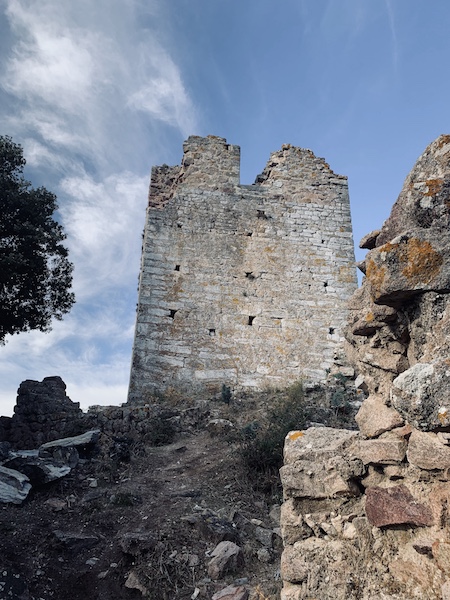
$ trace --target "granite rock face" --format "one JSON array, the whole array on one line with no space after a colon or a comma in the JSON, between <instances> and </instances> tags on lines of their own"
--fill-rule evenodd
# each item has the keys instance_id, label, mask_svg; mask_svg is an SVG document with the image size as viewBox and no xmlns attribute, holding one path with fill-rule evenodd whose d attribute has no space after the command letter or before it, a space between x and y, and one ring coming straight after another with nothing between
<instances>
[{"instance_id":1,"label":"granite rock face","mask_svg":"<svg viewBox=\"0 0 450 600\"><path fill-rule=\"evenodd\" d=\"M450 477L450 244L450 136L441 136L427 148L410 173L389 218L381 228L364 237L360 245L369 251L360 267L365 275L362 284L349 302L349 325L346 330L347 354L357 373L357 385L368 394L356 417L360 432L352 432L348 443L334 444L333 440L344 439L350 432L329 434L331 453L328 457L313 453L315 431L291 432L285 442L285 464L282 469L285 501L282 507L281 527L285 548L282 560L283 590L281 600L301 600L332 597L338 599L370 600L377 598L402 600L417 599L441 600L449 597L450 539L448 531L448 512ZM360 470L349 471L348 488L341 487L336 495L336 465L354 464L359 460ZM310 464L301 465L301 444L308 448ZM298 445L297 451L293 453L293 440ZM308 496L298 493L307 489Z\"/></svg>"},{"instance_id":2,"label":"granite rock face","mask_svg":"<svg viewBox=\"0 0 450 600\"><path fill-rule=\"evenodd\" d=\"M346 301L356 288L356 280L347 178L334 173L325 161L308 150L285 145L271 156L265 168L252 185L240 185L240 149L220 137L191 137L185 142L182 165L174 167L153 167L143 247L138 307L128 402L137 404L156 390L203 390L220 391L220 387L261 389L269 385L286 386L301 378L314 381L324 381L327 369L333 366L335 352L342 340L342 327L347 315Z\"/></svg>"},{"instance_id":3,"label":"granite rock face","mask_svg":"<svg viewBox=\"0 0 450 600\"><path fill-rule=\"evenodd\" d=\"M450 236L450 136L443 135L433 142L420 157L407 178L389 217L377 235L370 235L370 245L364 240L364 246L370 248L362 266L365 276L361 287L350 300L350 322L346 332L348 354L358 371L363 376L373 402L375 397L391 411L385 416L387 428L395 426L391 410L395 411L413 426L426 432L447 424L447 399L450 388L450 368L447 362L450 351Z\"/></svg>"}]
</instances>

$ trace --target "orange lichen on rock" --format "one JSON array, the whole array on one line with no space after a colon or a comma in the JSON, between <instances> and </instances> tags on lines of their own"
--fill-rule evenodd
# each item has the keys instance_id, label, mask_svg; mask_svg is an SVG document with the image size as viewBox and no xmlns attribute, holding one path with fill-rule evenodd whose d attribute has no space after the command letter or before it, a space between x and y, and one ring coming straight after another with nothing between
<instances>
[{"instance_id":1,"label":"orange lichen on rock","mask_svg":"<svg viewBox=\"0 0 450 600\"><path fill-rule=\"evenodd\" d=\"M366 267L366 276L372 286L373 290L377 292L381 290L385 279L386 272L386 268L383 266L378 266L373 259L368 259Z\"/></svg>"},{"instance_id":2,"label":"orange lichen on rock","mask_svg":"<svg viewBox=\"0 0 450 600\"><path fill-rule=\"evenodd\" d=\"M301 431L293 431L288 434L288 436L289 440L294 441L303 436L305 434Z\"/></svg>"},{"instance_id":3,"label":"orange lichen on rock","mask_svg":"<svg viewBox=\"0 0 450 600\"><path fill-rule=\"evenodd\" d=\"M406 277L410 285L427 284L438 274L443 263L443 259L442 255L435 251L429 241L422 241L416 238L411 238L395 244L389 242L379 248L380 255L392 253L395 253L397 259L390 264L397 262L403 276ZM366 275L375 291L380 291L386 276L386 267L380 266L373 259L367 260L367 268Z\"/></svg>"},{"instance_id":4,"label":"orange lichen on rock","mask_svg":"<svg viewBox=\"0 0 450 600\"><path fill-rule=\"evenodd\" d=\"M423 193L426 196L434 196L438 194L441 190L443 185L443 179L439 178L437 179L430 179L425 182L427 186L427 191Z\"/></svg>"},{"instance_id":5,"label":"orange lichen on rock","mask_svg":"<svg viewBox=\"0 0 450 600\"><path fill-rule=\"evenodd\" d=\"M374 319L375 318L373 312L368 312L366 316L365 317L366 322L372 322Z\"/></svg>"},{"instance_id":6,"label":"orange lichen on rock","mask_svg":"<svg viewBox=\"0 0 450 600\"><path fill-rule=\"evenodd\" d=\"M421 241L416 238L412 238L407 241L406 247L399 257L400 261L407 263L402 271L403 275L412 283L416 285L420 283L429 283L438 273L443 263L442 255L435 251L428 241Z\"/></svg>"}]
</instances>

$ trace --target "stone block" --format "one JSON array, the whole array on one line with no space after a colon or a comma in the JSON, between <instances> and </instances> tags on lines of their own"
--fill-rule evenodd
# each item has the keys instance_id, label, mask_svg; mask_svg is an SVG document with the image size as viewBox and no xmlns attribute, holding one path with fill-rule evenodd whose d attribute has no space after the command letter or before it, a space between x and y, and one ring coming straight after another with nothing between
<instances>
[{"instance_id":1,"label":"stone block","mask_svg":"<svg viewBox=\"0 0 450 600\"><path fill-rule=\"evenodd\" d=\"M417 526L430 526L434 524L432 513L430 508L418 502L404 484L387 488L374 487L366 489L366 514L370 524L376 527L382 527L409 524Z\"/></svg>"},{"instance_id":2,"label":"stone block","mask_svg":"<svg viewBox=\"0 0 450 600\"><path fill-rule=\"evenodd\" d=\"M331 498L341 494L351 496L360 494L359 488L355 483L354 479L364 473L364 467L361 461L345 452L348 447L358 436L358 432L322 427L314 427L302 432L290 432L286 438L285 447L285 464L280 470L285 498Z\"/></svg>"},{"instance_id":3,"label":"stone block","mask_svg":"<svg viewBox=\"0 0 450 600\"><path fill-rule=\"evenodd\" d=\"M355 418L358 424L360 430L363 435L370 438L376 437L385 432L401 426L404 422L403 417L395 410L387 406L379 396L371 395L364 401Z\"/></svg>"},{"instance_id":4,"label":"stone block","mask_svg":"<svg viewBox=\"0 0 450 600\"><path fill-rule=\"evenodd\" d=\"M413 430L409 440L407 452L407 460L413 465L421 469L430 470L438 469L442 470L450 468L450 447L442 442L435 433Z\"/></svg>"},{"instance_id":5,"label":"stone block","mask_svg":"<svg viewBox=\"0 0 450 600\"><path fill-rule=\"evenodd\" d=\"M387 432L380 437L375 439L365 440L359 440L354 443L348 451L353 454L358 458L366 465L370 463L375 464L395 465L402 462L406 455L407 443L405 439L391 432Z\"/></svg>"}]
</instances>

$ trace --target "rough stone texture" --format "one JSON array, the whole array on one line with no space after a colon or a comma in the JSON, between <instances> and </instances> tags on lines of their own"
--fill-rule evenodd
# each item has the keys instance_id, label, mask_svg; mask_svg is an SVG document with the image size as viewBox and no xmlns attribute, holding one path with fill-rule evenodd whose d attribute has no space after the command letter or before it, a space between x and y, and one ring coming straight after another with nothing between
<instances>
[{"instance_id":1,"label":"rough stone texture","mask_svg":"<svg viewBox=\"0 0 450 600\"><path fill-rule=\"evenodd\" d=\"M422 469L429 470L439 469L442 470L450 468L450 447L444 444L436 434L414 430L411 435L408 446L407 455L409 463Z\"/></svg>"},{"instance_id":2,"label":"rough stone texture","mask_svg":"<svg viewBox=\"0 0 450 600\"><path fill-rule=\"evenodd\" d=\"M406 486L402 485L382 489L384 488L373 487L366 490L366 514L371 525L378 527L382 527L395 525L410 524L418 526L429 526L433 525L433 520L430 508L419 503L412 495Z\"/></svg>"},{"instance_id":3,"label":"rough stone texture","mask_svg":"<svg viewBox=\"0 0 450 600\"><path fill-rule=\"evenodd\" d=\"M406 440L393 433L388 432L379 438L371 440L359 440L351 446L350 451L365 464L397 464L402 462L406 454L407 444Z\"/></svg>"},{"instance_id":4,"label":"rough stone texture","mask_svg":"<svg viewBox=\"0 0 450 600\"><path fill-rule=\"evenodd\" d=\"M216 547L211 554L212 558L208 566L208 574L212 579L217 580L223 577L227 573L236 571L243 563L243 556L241 548L233 542L229 541L221 541Z\"/></svg>"},{"instance_id":5,"label":"rough stone texture","mask_svg":"<svg viewBox=\"0 0 450 600\"><path fill-rule=\"evenodd\" d=\"M292 490L306 488L305 468L294 471L288 461L283 469L291 469L289 481L284 480L286 500L281 513L281 528L285 547L282 562L283 590L281 600L341 599L440 600L449 598L450 544L448 529L448 508L450 501L450 421L448 412L450 392L450 238L450 136L441 136L426 149L409 175L389 218L380 230L365 237L361 245L370 251L360 267L366 276L349 303L349 322L346 332L348 356L358 375L356 384L368 394L356 417L360 430L349 445L336 447L328 472L333 473L333 464L344 464L356 456L364 466L361 474L354 475L352 482L359 491L360 496L325 497L323 490L327 480L323 477L313 480L317 465L310 466L309 498L296 498ZM286 442L286 457L291 457L293 438L297 444L298 432L292 432ZM337 563L330 565L333 552Z\"/></svg>"},{"instance_id":6,"label":"rough stone texture","mask_svg":"<svg viewBox=\"0 0 450 600\"><path fill-rule=\"evenodd\" d=\"M240 150L222 138L191 136L185 144L181 167L154 167L143 247L136 329L130 383L129 402L141 401L156 389L164 390L171 387L220 390L221 386L261 388L267 385L285 385L300 379L322 380L333 363L334 353L342 338L342 327L346 314L346 300L356 288L356 282L347 179L334 173L325 162L310 151L286 145L272 155L266 167L253 185L239 185Z\"/></svg>"},{"instance_id":7,"label":"rough stone texture","mask_svg":"<svg viewBox=\"0 0 450 600\"><path fill-rule=\"evenodd\" d=\"M19 388L13 417L9 419L8 427L0 431L0 440L7 440L15 447L23 449L35 448L48 441L55 439L69 436L77 429L79 420L83 415L78 403L73 403L66 394L66 385L59 376L45 377L42 382L27 380L21 383Z\"/></svg>"},{"instance_id":8,"label":"rough stone texture","mask_svg":"<svg viewBox=\"0 0 450 600\"><path fill-rule=\"evenodd\" d=\"M399 375L393 382L391 390L391 403L407 421L417 429L427 430L450 425L450 401L448 393L450 388L450 371L449 358L429 363L418 363Z\"/></svg>"},{"instance_id":9,"label":"rough stone texture","mask_svg":"<svg viewBox=\"0 0 450 600\"><path fill-rule=\"evenodd\" d=\"M386 406L381 396L377 396L371 395L363 403L355 418L361 432L366 436L371 438L376 437L384 433L402 425L404 421L403 417L396 411L390 407Z\"/></svg>"},{"instance_id":10,"label":"rough stone texture","mask_svg":"<svg viewBox=\"0 0 450 600\"><path fill-rule=\"evenodd\" d=\"M424 430L430 430L447 424L446 407L450 379L447 361L450 353L450 278L450 240L447 227L450 220L450 136L444 135L435 140L424 152L406 179L399 197L376 239L376 246L367 253L363 269L366 275L361 288L355 293L350 302L350 323L345 333L348 341L347 354L364 380L371 395L379 395L415 427Z\"/></svg>"},{"instance_id":11,"label":"rough stone texture","mask_svg":"<svg viewBox=\"0 0 450 600\"><path fill-rule=\"evenodd\" d=\"M357 432L341 430L324 427L313 427L303 432L291 432L286 439L284 455L284 465L280 470L280 474L285 498L326 498L338 495L358 495L359 491L353 480L364 472L362 462L357 458L350 456L343 458L343 452L357 436Z\"/></svg>"}]
</instances>

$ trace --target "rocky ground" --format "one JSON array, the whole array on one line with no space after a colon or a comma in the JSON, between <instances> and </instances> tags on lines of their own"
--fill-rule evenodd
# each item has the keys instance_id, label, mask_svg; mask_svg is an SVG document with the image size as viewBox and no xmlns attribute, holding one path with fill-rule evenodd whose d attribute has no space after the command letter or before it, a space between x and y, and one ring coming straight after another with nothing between
<instances>
[{"instance_id":1,"label":"rocky ground","mask_svg":"<svg viewBox=\"0 0 450 600\"><path fill-rule=\"evenodd\" d=\"M274 472L251 473L242 460L242 451L255 430L267 430L273 417L272 407L282 399L277 392L264 395L217 400L195 409L196 419L181 427L172 428L178 417L171 417L162 428L158 446L143 439L134 439L102 433L98 442L65 478L33 489L23 505L0 504L0 597L20 600L77 599L108 600L119 598L181 599L268 600L278 598L280 588L279 563L282 545L279 528L280 487ZM310 420L351 421L352 408L344 398L346 386L341 383L330 396L318 391L305 401Z\"/></svg>"}]
</instances>

